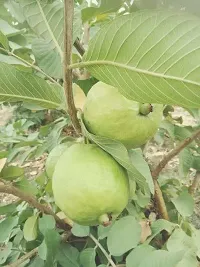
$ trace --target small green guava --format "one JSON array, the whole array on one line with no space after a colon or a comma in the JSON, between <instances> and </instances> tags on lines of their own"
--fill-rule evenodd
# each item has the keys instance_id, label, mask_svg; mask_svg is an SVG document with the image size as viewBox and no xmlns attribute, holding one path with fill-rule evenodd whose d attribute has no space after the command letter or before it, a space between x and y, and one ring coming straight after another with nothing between
<instances>
[{"instance_id":1,"label":"small green guava","mask_svg":"<svg viewBox=\"0 0 200 267\"><path fill-rule=\"evenodd\" d=\"M45 166L46 172L48 177L51 178L53 177L53 173L54 173L55 166L59 158L62 154L68 147L72 145L72 142L65 142L67 143L62 143L54 147L49 154L46 161Z\"/></svg>"},{"instance_id":2,"label":"small green guava","mask_svg":"<svg viewBox=\"0 0 200 267\"><path fill-rule=\"evenodd\" d=\"M117 88L113 87L102 82L97 82L90 90L87 96L83 111L84 115L84 122L87 128L91 133L116 140L121 142L129 149L141 146L154 136L162 119L163 109L163 105L159 104L143 104L127 99L119 92Z\"/></svg>"},{"instance_id":3,"label":"small green guava","mask_svg":"<svg viewBox=\"0 0 200 267\"><path fill-rule=\"evenodd\" d=\"M127 205L129 197L129 184L127 174L124 168L117 163L109 154L94 144L74 144L61 155L56 165L52 181L52 188L56 204L67 216L75 222L81 225L88 225L88 226L100 224L105 226L109 224L111 220L119 215Z\"/></svg>"}]
</instances>

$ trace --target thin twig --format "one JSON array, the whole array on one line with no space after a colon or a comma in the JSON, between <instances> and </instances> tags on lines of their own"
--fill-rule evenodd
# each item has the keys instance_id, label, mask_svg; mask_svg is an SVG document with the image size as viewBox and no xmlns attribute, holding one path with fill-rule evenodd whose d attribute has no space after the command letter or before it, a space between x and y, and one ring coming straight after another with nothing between
<instances>
[{"instance_id":1,"label":"thin twig","mask_svg":"<svg viewBox=\"0 0 200 267\"><path fill-rule=\"evenodd\" d=\"M77 117L77 111L75 105L73 96L72 79L72 71L67 67L71 64L72 46L72 32L73 25L74 1L72 0L65 0L64 3L64 63L63 67L64 71L64 88L68 109L68 113L71 119L73 127L79 135L81 132L81 127Z\"/></svg>"},{"instance_id":2,"label":"thin twig","mask_svg":"<svg viewBox=\"0 0 200 267\"><path fill-rule=\"evenodd\" d=\"M39 67L32 64L18 56L11 52L6 50L6 49L0 47L0 51L2 51L6 53L10 56L12 56L19 60L28 66L36 70L41 73L46 77L52 82L58 84L60 87L60 84L55 80L39 68Z\"/></svg>"},{"instance_id":3,"label":"thin twig","mask_svg":"<svg viewBox=\"0 0 200 267\"><path fill-rule=\"evenodd\" d=\"M200 171L197 171L197 172L192 183L192 184L189 189L189 193L192 195L194 195L196 191L198 186L199 186L200 180Z\"/></svg>"},{"instance_id":4,"label":"thin twig","mask_svg":"<svg viewBox=\"0 0 200 267\"><path fill-rule=\"evenodd\" d=\"M81 41L77 38L74 43L74 46L81 56L83 56L85 52L85 50L81 43L79 42Z\"/></svg>"},{"instance_id":5,"label":"thin twig","mask_svg":"<svg viewBox=\"0 0 200 267\"><path fill-rule=\"evenodd\" d=\"M116 265L113 261L109 255L97 239L91 234L89 234L89 236L100 249L105 256L112 267L116 267Z\"/></svg>"},{"instance_id":6,"label":"thin twig","mask_svg":"<svg viewBox=\"0 0 200 267\"><path fill-rule=\"evenodd\" d=\"M200 130L197 130L192 136L187 138L182 142L174 149L165 156L160 162L157 166L152 172L152 177L156 180L160 173L170 160L180 153L185 147L191 143L200 136Z\"/></svg>"},{"instance_id":7,"label":"thin twig","mask_svg":"<svg viewBox=\"0 0 200 267\"><path fill-rule=\"evenodd\" d=\"M158 209L160 217L166 220L169 220L169 217L166 206L163 196L162 192L158 183L157 180L154 180L155 193L155 197L156 205Z\"/></svg>"},{"instance_id":8,"label":"thin twig","mask_svg":"<svg viewBox=\"0 0 200 267\"><path fill-rule=\"evenodd\" d=\"M27 202L28 204L46 214L52 215L57 223L57 225L61 228L65 230L68 230L72 228L68 225L62 220L48 207L39 203L35 197L25 193L12 185L0 184L0 192L3 193L11 194L18 197L23 200Z\"/></svg>"},{"instance_id":9,"label":"thin twig","mask_svg":"<svg viewBox=\"0 0 200 267\"><path fill-rule=\"evenodd\" d=\"M17 267L19 266L28 259L29 259L35 256L38 252L38 248L34 248L34 249L24 255L14 262L10 264L5 266L6 267Z\"/></svg>"}]
</instances>

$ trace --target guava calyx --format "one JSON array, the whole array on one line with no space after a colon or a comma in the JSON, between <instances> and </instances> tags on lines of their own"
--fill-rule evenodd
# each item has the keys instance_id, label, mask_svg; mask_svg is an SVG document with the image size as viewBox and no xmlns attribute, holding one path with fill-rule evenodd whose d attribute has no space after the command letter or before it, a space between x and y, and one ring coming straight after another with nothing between
<instances>
[{"instance_id":1,"label":"guava calyx","mask_svg":"<svg viewBox=\"0 0 200 267\"><path fill-rule=\"evenodd\" d=\"M108 214L104 214L100 216L98 220L100 224L106 227L110 225L111 224L112 216Z\"/></svg>"},{"instance_id":2,"label":"guava calyx","mask_svg":"<svg viewBox=\"0 0 200 267\"><path fill-rule=\"evenodd\" d=\"M149 103L143 103L141 104L140 105L139 110L139 114L142 115L146 116L147 115L152 112L153 112L153 106Z\"/></svg>"}]
</instances>

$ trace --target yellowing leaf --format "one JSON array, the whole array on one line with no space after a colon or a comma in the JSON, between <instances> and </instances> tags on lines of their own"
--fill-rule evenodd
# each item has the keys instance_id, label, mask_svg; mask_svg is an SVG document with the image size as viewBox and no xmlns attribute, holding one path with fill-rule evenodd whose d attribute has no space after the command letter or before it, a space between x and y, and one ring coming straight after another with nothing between
<instances>
[{"instance_id":1,"label":"yellowing leaf","mask_svg":"<svg viewBox=\"0 0 200 267\"><path fill-rule=\"evenodd\" d=\"M27 241L32 241L36 239L37 235L37 222L38 216L36 215L29 217L26 221L24 225L23 231L24 235L24 237L26 240Z\"/></svg>"},{"instance_id":2,"label":"yellowing leaf","mask_svg":"<svg viewBox=\"0 0 200 267\"><path fill-rule=\"evenodd\" d=\"M86 97L83 91L77 84L73 84L74 98L75 105L77 109L80 108L78 109L83 109L84 104L86 99Z\"/></svg>"}]
</instances>

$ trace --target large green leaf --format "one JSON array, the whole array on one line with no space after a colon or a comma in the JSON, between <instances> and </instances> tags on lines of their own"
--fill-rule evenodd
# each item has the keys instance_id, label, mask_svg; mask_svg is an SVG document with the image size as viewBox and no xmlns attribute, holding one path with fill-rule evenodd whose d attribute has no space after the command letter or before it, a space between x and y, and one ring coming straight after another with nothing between
<instances>
[{"instance_id":1,"label":"large green leaf","mask_svg":"<svg viewBox=\"0 0 200 267\"><path fill-rule=\"evenodd\" d=\"M173 199L172 200L172 201L176 208L179 213L184 217L190 216L192 215L194 210L195 204L193 197L186 191L184 191L180 193L180 194L177 198Z\"/></svg>"},{"instance_id":2,"label":"large green leaf","mask_svg":"<svg viewBox=\"0 0 200 267\"><path fill-rule=\"evenodd\" d=\"M199 74L200 68L200 51L199 47L200 37L200 20L195 16L163 10L156 11L152 10L142 10L129 15L119 17L106 25L100 30L92 40L81 64L74 64L71 68L80 67L86 67L92 75L104 82L112 85L118 87L121 93L128 98L141 102L147 102L169 104L174 104L187 107L200 108L200 78Z\"/></svg>"},{"instance_id":3,"label":"large green leaf","mask_svg":"<svg viewBox=\"0 0 200 267\"><path fill-rule=\"evenodd\" d=\"M39 38L33 41L33 52L36 58L36 60L40 68L41 68L48 74L53 77L58 78L62 78L62 63L61 65L63 54L63 25L64 23L63 18L64 10L63 6L63 2L59 1L54 1L53 3L49 3L46 1L42 1L38 0L34 1L30 0L21 0L20 3L24 13L24 15L30 27L32 28ZM81 15L79 9L75 9L74 15L73 32L73 42L79 36L81 28Z\"/></svg>"},{"instance_id":4,"label":"large green leaf","mask_svg":"<svg viewBox=\"0 0 200 267\"><path fill-rule=\"evenodd\" d=\"M63 99L63 91L62 87L57 86L48 84L44 79L40 78L35 75L24 72L18 70L14 67L8 64L4 63L0 63L0 101L2 102L6 101L7 102L13 102L22 101L30 103L30 102L46 108L57 108L62 105Z\"/></svg>"}]
</instances>

